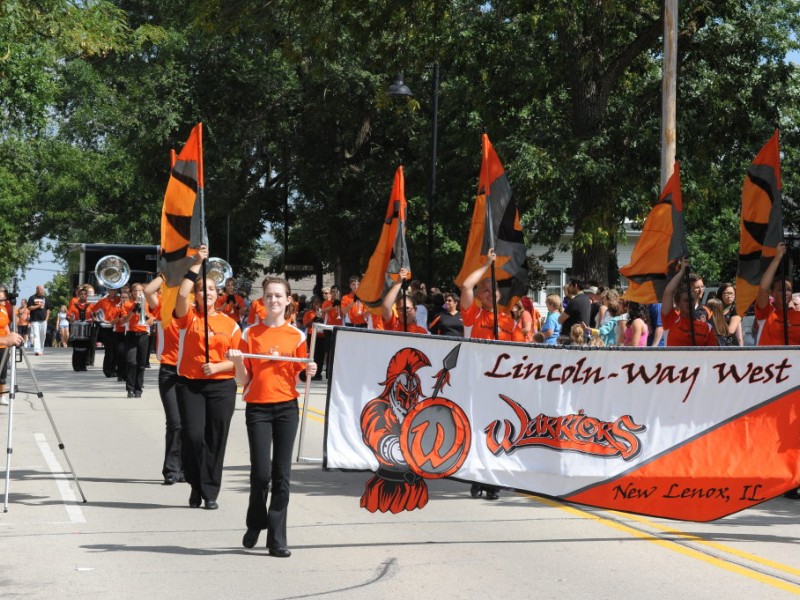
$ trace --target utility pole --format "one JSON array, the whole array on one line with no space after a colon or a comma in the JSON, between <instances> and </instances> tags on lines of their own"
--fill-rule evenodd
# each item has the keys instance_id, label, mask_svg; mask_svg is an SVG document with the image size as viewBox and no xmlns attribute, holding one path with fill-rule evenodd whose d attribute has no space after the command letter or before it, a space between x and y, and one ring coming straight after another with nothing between
<instances>
[{"instance_id":1,"label":"utility pole","mask_svg":"<svg viewBox=\"0 0 800 600\"><path fill-rule=\"evenodd\" d=\"M676 109L677 53L678 0L664 0L664 24L662 94L661 162L661 190L663 190L672 174L676 157Z\"/></svg>"}]
</instances>

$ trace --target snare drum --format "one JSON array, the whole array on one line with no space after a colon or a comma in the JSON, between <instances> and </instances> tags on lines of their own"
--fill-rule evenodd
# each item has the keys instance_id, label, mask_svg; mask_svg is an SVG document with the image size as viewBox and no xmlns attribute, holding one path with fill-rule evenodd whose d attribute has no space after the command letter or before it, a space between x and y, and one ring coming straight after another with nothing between
<instances>
[{"instance_id":1,"label":"snare drum","mask_svg":"<svg viewBox=\"0 0 800 600\"><path fill-rule=\"evenodd\" d=\"M78 341L88 341L91 337L91 322L83 321L76 321L69 324L69 342Z\"/></svg>"}]
</instances>

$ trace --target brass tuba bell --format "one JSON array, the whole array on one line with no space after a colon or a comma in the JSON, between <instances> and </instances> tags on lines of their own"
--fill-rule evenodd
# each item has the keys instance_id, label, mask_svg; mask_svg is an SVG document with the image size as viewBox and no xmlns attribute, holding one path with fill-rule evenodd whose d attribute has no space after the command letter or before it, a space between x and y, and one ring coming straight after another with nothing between
<instances>
[{"instance_id":1,"label":"brass tuba bell","mask_svg":"<svg viewBox=\"0 0 800 600\"><path fill-rule=\"evenodd\" d=\"M107 255L98 261L95 268L95 275L99 284L109 289L117 289L121 288L128 282L131 272L128 263L121 257L114 255Z\"/></svg>"},{"instance_id":2,"label":"brass tuba bell","mask_svg":"<svg viewBox=\"0 0 800 600\"><path fill-rule=\"evenodd\" d=\"M206 276L214 281L217 288L224 287L226 280L233 277L233 271L231 265L223 259L215 257L212 257L208 259L206 270Z\"/></svg>"}]
</instances>

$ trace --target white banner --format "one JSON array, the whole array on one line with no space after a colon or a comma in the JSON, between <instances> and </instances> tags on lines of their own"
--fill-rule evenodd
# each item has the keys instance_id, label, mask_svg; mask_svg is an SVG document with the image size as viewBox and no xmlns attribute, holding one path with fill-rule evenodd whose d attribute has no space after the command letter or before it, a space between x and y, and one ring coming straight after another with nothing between
<instances>
[{"instance_id":1,"label":"white banner","mask_svg":"<svg viewBox=\"0 0 800 600\"><path fill-rule=\"evenodd\" d=\"M749 507L800 485L798 471L798 349L636 349L556 348L337 328L333 348L332 380L329 387L324 468L375 471L361 504L369 509L396 512L421 507L428 500L424 478L448 476L466 481L511 488L596 506L689 520L711 520Z\"/></svg>"}]
</instances>

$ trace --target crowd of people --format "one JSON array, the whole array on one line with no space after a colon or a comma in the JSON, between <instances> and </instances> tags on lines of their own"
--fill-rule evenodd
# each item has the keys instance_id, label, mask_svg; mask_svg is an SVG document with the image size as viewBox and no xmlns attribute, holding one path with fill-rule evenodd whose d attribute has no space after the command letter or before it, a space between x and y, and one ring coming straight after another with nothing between
<instances>
[{"instance_id":1,"label":"crowd of people","mask_svg":"<svg viewBox=\"0 0 800 600\"><path fill-rule=\"evenodd\" d=\"M310 299L292 294L288 281L267 276L262 283L263 296L251 302L236 292L236 280L228 279L218 291L216 281L200 277L201 264L208 254L203 246L181 282L169 327L161 327L162 274L150 281L108 290L106 295L93 303L94 289L87 285L79 287L69 305L61 306L55 318L60 344L73 346L72 368L79 372L92 365L98 340L105 349L102 367L104 375L125 384L128 398L141 398L150 355L155 350L160 362L158 382L166 423L163 474L165 486L186 481L190 486L189 507L217 509L226 446L238 385L242 387L251 460L250 497L242 545L251 549L266 528L269 554L279 557L290 557L286 532L291 473L291 455L299 422L297 381L328 377L328 327L318 328L312 360L308 360L311 325L344 326L547 345L632 346L743 346L742 320L735 310L736 290L729 282L721 285L707 302L702 277L688 272L686 259L666 286L660 303L647 305L625 300L619 291L571 279L561 295L548 294L543 315L526 296L495 315L493 297L499 302L501 295L488 273L497 256L491 248L484 263L466 277L458 292L427 288L403 269L375 312L358 297L359 277L351 277L345 295L336 285L320 288ZM762 277L754 308L760 346L785 344L800 345L800 295L793 295L791 279L776 276L786 248L782 243ZM0 348L31 343L35 355L43 354L51 308L41 285L14 310L0 287ZM497 487L475 484L470 493L493 500L500 496ZM7 392L4 372L0 374L0 403ZM10 331L13 316L18 330Z\"/></svg>"}]
</instances>

